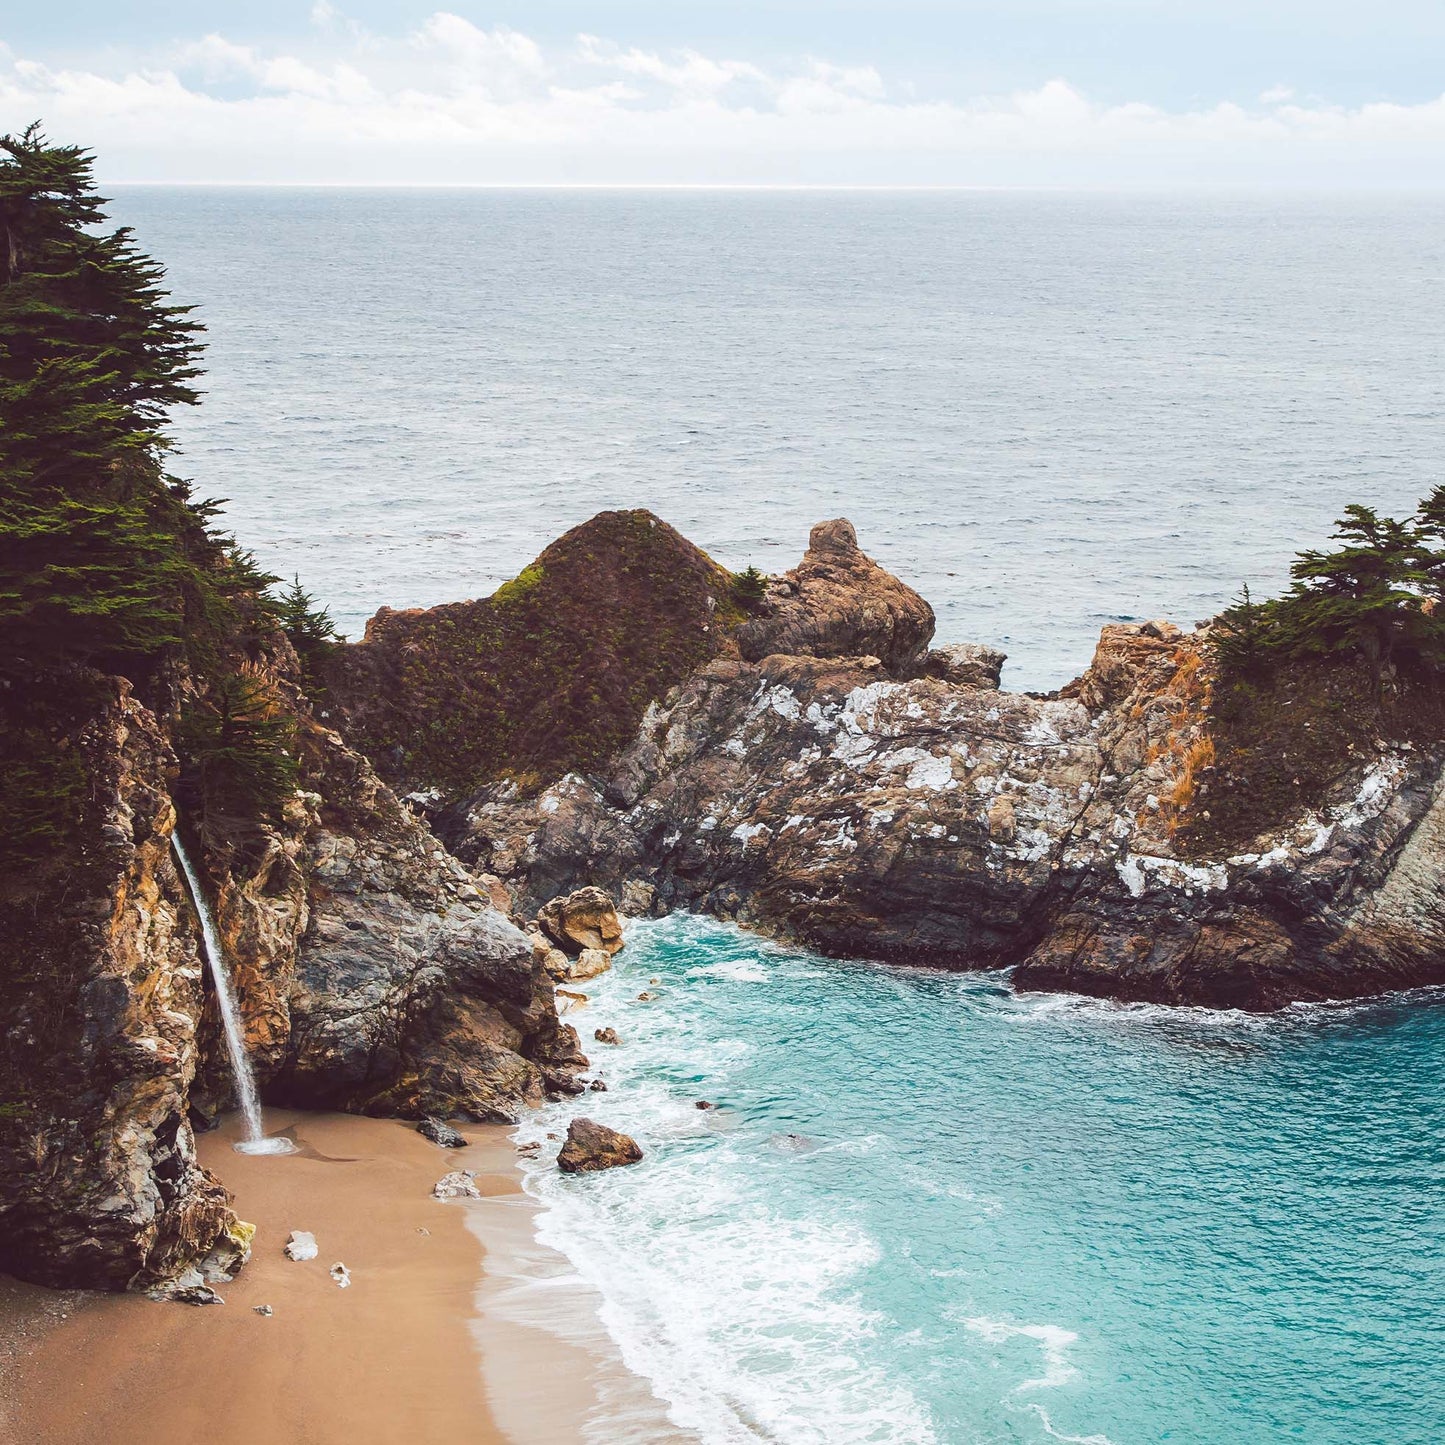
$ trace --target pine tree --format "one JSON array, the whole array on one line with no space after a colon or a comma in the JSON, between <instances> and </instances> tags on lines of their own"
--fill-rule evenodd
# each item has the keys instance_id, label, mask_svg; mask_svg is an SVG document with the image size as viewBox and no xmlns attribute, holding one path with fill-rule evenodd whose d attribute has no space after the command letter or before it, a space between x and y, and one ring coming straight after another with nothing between
<instances>
[{"instance_id":1,"label":"pine tree","mask_svg":"<svg viewBox=\"0 0 1445 1445\"><path fill-rule=\"evenodd\" d=\"M1290 569L1294 584L1276 611L1289 643L1299 651L1326 653L1352 649L1361 653L1378 673L1390 664L1398 648L1417 654L1431 649L1433 625L1421 608L1421 594L1430 581L1425 540L1414 519L1402 521L1380 516L1371 508L1352 504L1335 527L1334 537L1345 545L1329 552L1312 550L1301 553Z\"/></svg>"},{"instance_id":2,"label":"pine tree","mask_svg":"<svg viewBox=\"0 0 1445 1445\"><path fill-rule=\"evenodd\" d=\"M293 583L278 595L269 600L269 607L296 652L313 696L320 691L325 660L342 640L327 610L318 604L317 599L302 587L298 576L293 576Z\"/></svg>"}]
</instances>

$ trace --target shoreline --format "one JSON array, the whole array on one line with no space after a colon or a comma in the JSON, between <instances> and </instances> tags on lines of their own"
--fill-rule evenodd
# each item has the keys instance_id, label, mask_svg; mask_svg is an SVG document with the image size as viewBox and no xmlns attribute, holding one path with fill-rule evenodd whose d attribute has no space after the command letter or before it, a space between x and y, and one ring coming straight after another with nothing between
<instances>
[{"instance_id":1,"label":"shoreline","mask_svg":"<svg viewBox=\"0 0 1445 1445\"><path fill-rule=\"evenodd\" d=\"M386 1445L467 1440L480 1445L554 1445L593 1438L616 1419L617 1402L658 1424L644 1439L680 1440L644 1379L627 1371L566 1259L537 1244L530 1223L537 1204L524 1193L508 1126L465 1126L469 1147L443 1151L400 1121L268 1109L267 1131L292 1136L303 1148L292 1156L245 1156L231 1150L240 1125L234 1116L198 1140L198 1154L233 1190L239 1215L258 1226L251 1262L228 1284L217 1285L224 1306L159 1304L138 1296L50 1290L0 1277L0 1437L37 1445L190 1445L251 1445L262 1438L318 1445ZM462 1168L474 1170L482 1200L437 1201L430 1188L444 1173ZM320 1255L305 1263L287 1260L282 1248L292 1228L315 1233ZM353 1283L342 1290L328 1274L338 1260L350 1268Z\"/></svg>"}]
</instances>

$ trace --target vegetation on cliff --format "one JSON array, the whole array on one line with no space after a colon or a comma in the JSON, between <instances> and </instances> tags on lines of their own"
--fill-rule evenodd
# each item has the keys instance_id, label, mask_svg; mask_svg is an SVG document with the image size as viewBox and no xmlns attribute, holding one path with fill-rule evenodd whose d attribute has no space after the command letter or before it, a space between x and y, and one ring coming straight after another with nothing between
<instances>
[{"instance_id":1,"label":"vegetation on cliff","mask_svg":"<svg viewBox=\"0 0 1445 1445\"><path fill-rule=\"evenodd\" d=\"M294 726L294 694L277 681L286 661L284 637L294 641L303 671L316 669L330 640L329 619L297 585L277 599L265 591L275 581L215 525L216 504L194 499L187 484L167 471L169 408L195 403L201 328L187 307L169 303L160 266L139 252L128 229L104 230L105 201L95 193L90 155L75 146L51 145L33 124L22 135L0 137L0 572L0 705L6 721L0 752L0 855L7 869L40 869L74 845L79 835L86 783L71 738L109 692L106 678L123 676L150 707L170 721L186 772L188 801L214 834L275 813L295 783L288 741Z\"/></svg>"},{"instance_id":2,"label":"vegetation on cliff","mask_svg":"<svg viewBox=\"0 0 1445 1445\"><path fill-rule=\"evenodd\" d=\"M1445 729L1445 486L1423 500L1416 515L1399 521L1362 506L1350 506L1335 528L1336 549L1303 551L1291 567L1292 585L1283 596L1258 603L1247 592L1214 623L1209 636L1216 666L1207 723L1214 749L1213 765L1197 792L1180 839L1188 852L1217 854L1244 849L1257 836L1307 807L1321 807L1360 764L1387 744L1438 748Z\"/></svg>"},{"instance_id":3,"label":"vegetation on cliff","mask_svg":"<svg viewBox=\"0 0 1445 1445\"><path fill-rule=\"evenodd\" d=\"M392 782L409 787L435 787L452 796L505 777L529 786L600 765L633 739L647 706L723 649L759 585L757 578L736 579L651 512L607 511L567 533L488 599L407 612L384 610L372 619L363 642L334 654L325 674L330 697L348 723L348 735Z\"/></svg>"}]
</instances>

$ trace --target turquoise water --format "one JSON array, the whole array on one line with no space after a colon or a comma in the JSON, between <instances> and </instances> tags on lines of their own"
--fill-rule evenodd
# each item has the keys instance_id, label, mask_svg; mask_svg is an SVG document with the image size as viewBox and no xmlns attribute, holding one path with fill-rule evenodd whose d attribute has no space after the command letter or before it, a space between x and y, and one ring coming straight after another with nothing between
<instances>
[{"instance_id":1,"label":"turquoise water","mask_svg":"<svg viewBox=\"0 0 1445 1445\"><path fill-rule=\"evenodd\" d=\"M573 1016L610 1091L550 1109L523 1129L539 1136L581 1111L634 1133L648 1153L639 1168L570 1180L539 1163L528 1185L545 1203L538 1230L603 1293L606 1326L683 1424L709 1441L1006 1442L1435 1442L1445 1436L1445 1113L1438 1082L1445 1051L1445 999L1423 996L1264 1018L1010 994L998 977L941 975L835 962L776 947L721 924L682 916L633 926L615 972L586 986L592 999ZM616 1025L624 1047L592 1046L591 1030Z\"/></svg>"}]
</instances>

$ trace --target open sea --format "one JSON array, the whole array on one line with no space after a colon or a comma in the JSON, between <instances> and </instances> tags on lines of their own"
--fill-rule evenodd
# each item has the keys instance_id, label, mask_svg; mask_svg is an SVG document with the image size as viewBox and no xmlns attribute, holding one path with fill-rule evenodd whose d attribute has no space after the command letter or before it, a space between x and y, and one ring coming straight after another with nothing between
<instances>
[{"instance_id":1,"label":"open sea","mask_svg":"<svg viewBox=\"0 0 1445 1445\"><path fill-rule=\"evenodd\" d=\"M206 404L179 420L177 470L229 504L230 526L272 571L299 574L354 636L373 609L485 595L562 531L607 506L648 506L733 568L795 563L814 520L850 516L866 549L934 602L942 641L989 641L1009 651L1008 685L1048 689L1082 670L1103 621L1161 615L1186 623L1215 611L1245 581L1266 592L1351 500L1403 511L1445 475L1445 198L926 194L123 190L115 207L212 330ZM586 1097L585 1111L635 1134L649 1154L642 1167L576 1180L534 1167L539 1233L600 1294L605 1327L681 1426L704 1441L980 1445L1058 1440L1111 1445L1436 1445L1445 1435L1445 1003L1430 994L1259 1017L1011 995L998 976L948 976L821 960L697 918L631 924L628 947L573 1021L619 1028L625 1046L591 1051L611 1090ZM575 1102L526 1121L524 1137L558 1131ZM626 1424L593 1423L601 1445L637 1445Z\"/></svg>"},{"instance_id":2,"label":"open sea","mask_svg":"<svg viewBox=\"0 0 1445 1445\"><path fill-rule=\"evenodd\" d=\"M1247 581L1257 591L1279 587L1295 550L1320 542L1348 501L1406 510L1445 473L1445 195L1273 198L984 193L390 191L125 188L115 206L211 330L205 405L179 419L179 470L205 495L229 498L231 526L274 572L299 574L353 636L378 606L425 605L489 594L563 531L605 508L647 506L729 566L780 570L797 562L814 521L848 515L865 549L934 603L941 641L988 641L1010 653L1007 686L1053 688L1085 667L1102 623L1164 615L1185 624L1211 614Z\"/></svg>"}]
</instances>

